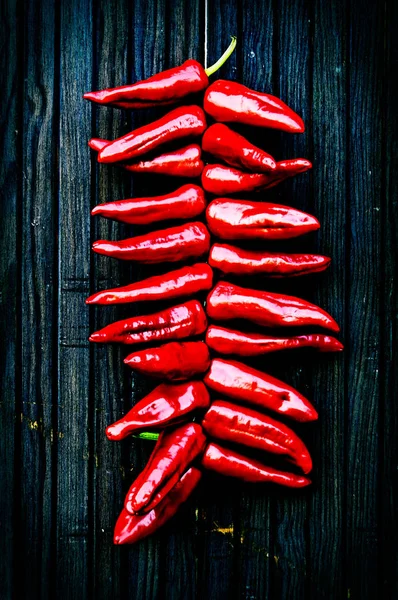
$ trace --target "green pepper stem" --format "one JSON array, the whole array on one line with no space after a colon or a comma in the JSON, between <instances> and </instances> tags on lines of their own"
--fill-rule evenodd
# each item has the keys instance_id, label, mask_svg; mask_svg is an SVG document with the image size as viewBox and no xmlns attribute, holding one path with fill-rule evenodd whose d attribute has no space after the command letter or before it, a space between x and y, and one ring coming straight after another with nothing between
<instances>
[{"instance_id":1,"label":"green pepper stem","mask_svg":"<svg viewBox=\"0 0 398 600\"><path fill-rule=\"evenodd\" d=\"M135 434L134 437L141 439L147 440L156 441L158 440L159 434L155 433L147 432L143 432L139 434Z\"/></svg>"},{"instance_id":2,"label":"green pepper stem","mask_svg":"<svg viewBox=\"0 0 398 600\"><path fill-rule=\"evenodd\" d=\"M214 73L223 65L233 52L235 48L237 43L237 39L235 36L231 36L231 42L228 48L227 49L217 61L216 63L215 63L211 66L205 69L207 76L211 76Z\"/></svg>"}]
</instances>

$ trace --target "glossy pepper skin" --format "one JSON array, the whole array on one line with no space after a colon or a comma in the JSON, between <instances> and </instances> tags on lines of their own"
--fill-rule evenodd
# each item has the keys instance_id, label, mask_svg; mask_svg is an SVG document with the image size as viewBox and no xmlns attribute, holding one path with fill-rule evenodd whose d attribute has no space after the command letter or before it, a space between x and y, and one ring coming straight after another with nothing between
<instances>
[{"instance_id":1,"label":"glossy pepper skin","mask_svg":"<svg viewBox=\"0 0 398 600\"><path fill-rule=\"evenodd\" d=\"M128 161L154 150L164 144L189 137L200 136L206 128L206 120L203 111L200 107L192 105L176 108L157 120L141 127L111 142L102 149L97 156L100 163L112 163L120 161Z\"/></svg>"},{"instance_id":2,"label":"glossy pepper skin","mask_svg":"<svg viewBox=\"0 0 398 600\"><path fill-rule=\"evenodd\" d=\"M197 342L170 342L159 347L142 350L131 354L123 360L130 367L135 371L156 378L160 378L174 381L190 379L201 373L204 373L210 367L210 357L208 347L204 342L199 341Z\"/></svg>"},{"instance_id":3,"label":"glossy pepper skin","mask_svg":"<svg viewBox=\"0 0 398 600\"><path fill-rule=\"evenodd\" d=\"M229 329L215 325L210 325L206 332L206 344L213 350L221 354L247 356L257 356L279 351L306 348L312 348L321 352L338 352L343 350L344 346L335 338L330 336L319 334L309 334L290 337L284 337L266 336L256 333L246 333Z\"/></svg>"},{"instance_id":4,"label":"glossy pepper skin","mask_svg":"<svg viewBox=\"0 0 398 600\"><path fill-rule=\"evenodd\" d=\"M124 223L142 225L173 219L190 219L199 215L206 209L206 202L203 190L198 186L191 184L187 184L179 188L174 192L165 195L152 197L121 200L98 205L91 212L92 215L98 215Z\"/></svg>"},{"instance_id":5,"label":"glossy pepper skin","mask_svg":"<svg viewBox=\"0 0 398 600\"><path fill-rule=\"evenodd\" d=\"M193 381L173 384L167 383L162 383L140 401L126 414L120 419L106 428L106 435L109 440L116 441L122 440L130 434L148 429L163 429L180 421L196 411L208 408L210 401L208 392L202 381Z\"/></svg>"},{"instance_id":6,"label":"glossy pepper skin","mask_svg":"<svg viewBox=\"0 0 398 600\"><path fill-rule=\"evenodd\" d=\"M201 463L204 468L225 476L238 478L246 482L255 483L273 483L292 488L302 488L312 483L308 478L298 475L281 471L275 469L264 465L258 461L247 457L235 451L224 448L218 444L211 443L206 447Z\"/></svg>"},{"instance_id":7,"label":"glossy pepper skin","mask_svg":"<svg viewBox=\"0 0 398 600\"><path fill-rule=\"evenodd\" d=\"M264 190L273 187L285 179L298 174L304 172L312 167L311 163L304 159L293 159L288 161L278 162L275 169L272 173L249 173L233 167L219 164L210 164L204 167L201 178L203 188L210 193L220 196Z\"/></svg>"},{"instance_id":8,"label":"glossy pepper skin","mask_svg":"<svg viewBox=\"0 0 398 600\"><path fill-rule=\"evenodd\" d=\"M207 253L210 247L210 236L206 226L199 222L193 222L177 226L118 241L99 240L93 243L92 248L96 253L124 260L136 261L145 264L152 264L168 262L177 262L202 256Z\"/></svg>"},{"instance_id":9,"label":"glossy pepper skin","mask_svg":"<svg viewBox=\"0 0 398 600\"><path fill-rule=\"evenodd\" d=\"M182 475L196 458L203 451L206 444L206 438L200 425L196 423L188 423L177 427L176 429L163 431L160 435L147 464L145 468L132 485L126 497L125 508L131 514L143 512L148 512L148 508L152 509L161 501L180 479Z\"/></svg>"},{"instance_id":10,"label":"glossy pepper skin","mask_svg":"<svg viewBox=\"0 0 398 600\"><path fill-rule=\"evenodd\" d=\"M86 304L115 304L152 301L173 299L185 296L191 296L201 291L208 290L212 287L213 276L213 272L210 266L205 263L198 263L191 266L185 267L160 275L156 275L139 282L117 288L105 290L95 293L86 300Z\"/></svg>"},{"instance_id":11,"label":"glossy pepper skin","mask_svg":"<svg viewBox=\"0 0 398 600\"><path fill-rule=\"evenodd\" d=\"M225 125L217 123L210 126L205 132L202 139L202 149L218 159L238 168L259 173L272 173L276 168L276 163L272 156L252 144L245 138L241 135L235 132Z\"/></svg>"},{"instance_id":12,"label":"glossy pepper skin","mask_svg":"<svg viewBox=\"0 0 398 600\"><path fill-rule=\"evenodd\" d=\"M274 96L264 93L256 92L237 82L218 79L207 88L204 98L204 106L205 112L212 116L216 121L224 123L229 122L276 129L292 133L303 133L305 129L302 119L282 101Z\"/></svg>"},{"instance_id":13,"label":"glossy pepper skin","mask_svg":"<svg viewBox=\"0 0 398 600\"><path fill-rule=\"evenodd\" d=\"M271 278L294 277L304 275L317 273L325 270L330 265L331 259L327 256L308 254L287 254L245 250L237 247L225 244L215 243L210 250L209 259L209 264L214 268L218 269L225 274L242 275L264 274Z\"/></svg>"},{"instance_id":14,"label":"glossy pepper skin","mask_svg":"<svg viewBox=\"0 0 398 600\"><path fill-rule=\"evenodd\" d=\"M335 320L325 311L319 307L305 300L296 297L244 288L227 282L219 282L208 295L206 309L208 316L217 320L244 319L266 327L317 326L339 332L339 327Z\"/></svg>"},{"instance_id":15,"label":"glossy pepper skin","mask_svg":"<svg viewBox=\"0 0 398 600\"><path fill-rule=\"evenodd\" d=\"M191 467L181 478L157 506L147 513L143 515L131 515L124 507L116 523L114 535L114 544L132 544L152 534L176 514L179 508L188 498L200 481L201 473L197 468Z\"/></svg>"},{"instance_id":16,"label":"glossy pepper skin","mask_svg":"<svg viewBox=\"0 0 398 600\"><path fill-rule=\"evenodd\" d=\"M115 342L132 345L142 343L155 342L182 339L201 334L207 329L207 319L201 304L196 300L191 300L185 303L168 308L153 314L125 319L115 322L94 333L89 337L89 341L103 343Z\"/></svg>"},{"instance_id":17,"label":"glossy pepper skin","mask_svg":"<svg viewBox=\"0 0 398 600\"><path fill-rule=\"evenodd\" d=\"M288 460L299 468L307 475L312 469L312 460L308 451L301 439L288 427L266 415L246 407L240 407L225 401L214 401L204 416L202 423L203 428L210 437L229 442L284 456Z\"/></svg>"},{"instance_id":18,"label":"glossy pepper skin","mask_svg":"<svg viewBox=\"0 0 398 600\"><path fill-rule=\"evenodd\" d=\"M208 86L208 77L203 67L195 60L187 60L182 65L163 71L135 84L122 86L84 94L83 98L99 104L128 109L147 108L153 106L158 106L172 104L189 94L200 92Z\"/></svg>"},{"instance_id":19,"label":"glossy pepper skin","mask_svg":"<svg viewBox=\"0 0 398 600\"><path fill-rule=\"evenodd\" d=\"M189 178L200 176L205 165L201 159L201 149L199 145L195 144L190 144L180 149L172 151L165 152L149 159L130 162L121 162L116 165L122 167L129 172L138 173L154 173L169 176ZM99 152L111 141L96 138L92 138L89 142L89 147Z\"/></svg>"},{"instance_id":20,"label":"glossy pepper skin","mask_svg":"<svg viewBox=\"0 0 398 600\"><path fill-rule=\"evenodd\" d=\"M216 236L224 240L247 239L263 239L274 240L294 238L312 231L319 229L320 225L315 217L290 207L269 203L244 200L236 200L225 198L220 198L212 201L206 209L206 218L209 229Z\"/></svg>"},{"instance_id":21,"label":"glossy pepper skin","mask_svg":"<svg viewBox=\"0 0 398 600\"><path fill-rule=\"evenodd\" d=\"M296 390L287 384L267 374L247 366L240 362L216 358L211 361L210 369L204 377L204 381L207 386L218 393L245 403L268 409L295 420L302 422L315 421L318 417L317 412L307 399Z\"/></svg>"}]
</instances>

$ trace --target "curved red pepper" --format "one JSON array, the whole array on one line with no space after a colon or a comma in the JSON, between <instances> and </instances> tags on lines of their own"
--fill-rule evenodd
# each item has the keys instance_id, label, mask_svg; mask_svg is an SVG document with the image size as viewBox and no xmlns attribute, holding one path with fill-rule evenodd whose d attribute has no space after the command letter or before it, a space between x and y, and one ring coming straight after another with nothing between
<instances>
[{"instance_id":1,"label":"curved red pepper","mask_svg":"<svg viewBox=\"0 0 398 600\"><path fill-rule=\"evenodd\" d=\"M307 399L296 390L287 384L269 375L238 362L218 358L212 360L210 369L204 378L205 384L218 393L245 403L251 404L268 409L301 422L313 421L318 418L317 412Z\"/></svg>"},{"instance_id":2,"label":"curved red pepper","mask_svg":"<svg viewBox=\"0 0 398 600\"><path fill-rule=\"evenodd\" d=\"M304 159L293 159L289 161L277 162L275 170L271 173L248 173L236 168L219 164L210 164L204 167L201 178L203 188L210 193L220 196L238 193L257 191L268 189L276 185L285 179L294 175L304 172L312 167L311 163Z\"/></svg>"},{"instance_id":3,"label":"curved red pepper","mask_svg":"<svg viewBox=\"0 0 398 600\"><path fill-rule=\"evenodd\" d=\"M104 105L111 105L115 107L128 109L147 108L153 106L167 105L175 102L189 94L200 92L208 86L208 77L203 67L195 60L187 60L182 65L163 71L135 84L105 89L100 91L85 93L83 98Z\"/></svg>"},{"instance_id":4,"label":"curved red pepper","mask_svg":"<svg viewBox=\"0 0 398 600\"><path fill-rule=\"evenodd\" d=\"M136 542L151 534L158 529L173 516L174 516L183 502L185 502L198 484L201 477L201 472L192 466L181 478L180 480L154 509L143 515L132 515L125 509L123 509L116 523L114 535L114 544L131 544Z\"/></svg>"},{"instance_id":5,"label":"curved red pepper","mask_svg":"<svg viewBox=\"0 0 398 600\"><path fill-rule=\"evenodd\" d=\"M245 250L234 246L216 243L210 248L209 263L212 267L217 268L224 273L235 274L233 275L265 274L270 277L276 278L285 277L292 277L316 273L323 271L330 265L331 259L325 256L310 254L287 254Z\"/></svg>"},{"instance_id":6,"label":"curved red pepper","mask_svg":"<svg viewBox=\"0 0 398 600\"><path fill-rule=\"evenodd\" d=\"M246 446L274 454L281 455L298 467L307 475L312 469L312 460L307 448L302 441L290 428L266 415L246 407L240 407L225 401L216 401L211 404L202 421L203 428L210 436L221 440Z\"/></svg>"},{"instance_id":7,"label":"curved red pepper","mask_svg":"<svg viewBox=\"0 0 398 600\"><path fill-rule=\"evenodd\" d=\"M120 419L106 428L106 435L109 440L118 441L123 439L132 433L150 429L162 429L180 421L195 411L208 408L210 401L208 391L201 380L176 384L162 383L140 401L126 414Z\"/></svg>"},{"instance_id":8,"label":"curved red pepper","mask_svg":"<svg viewBox=\"0 0 398 600\"><path fill-rule=\"evenodd\" d=\"M183 261L189 258L199 257L208 252L210 245L210 235L205 225L199 222L194 222L152 232L139 236L118 241L99 240L93 243L92 248L96 253L121 259L140 262L146 264Z\"/></svg>"},{"instance_id":9,"label":"curved red pepper","mask_svg":"<svg viewBox=\"0 0 398 600\"><path fill-rule=\"evenodd\" d=\"M263 172L267 173L272 172L276 169L276 163L272 156L250 143L247 139L235 132L225 125L217 123L210 126L205 132L202 138L202 149L232 166L256 172Z\"/></svg>"},{"instance_id":10,"label":"curved red pepper","mask_svg":"<svg viewBox=\"0 0 398 600\"><path fill-rule=\"evenodd\" d=\"M246 319L259 325L267 327L318 326L338 332L340 328L334 319L325 311L316 305L299 298L282 294L261 291L243 288L226 282L219 282L208 295L206 309L207 315L217 320Z\"/></svg>"},{"instance_id":11,"label":"curved red pepper","mask_svg":"<svg viewBox=\"0 0 398 600\"><path fill-rule=\"evenodd\" d=\"M206 212L206 218L208 226L211 232L222 239L287 239L297 237L306 233L319 229L320 225L316 218L298 210L290 207L275 204L245 200L236 200L225 198L220 198L212 201L208 206Z\"/></svg>"},{"instance_id":12,"label":"curved red pepper","mask_svg":"<svg viewBox=\"0 0 398 600\"><path fill-rule=\"evenodd\" d=\"M210 325L206 332L206 344L212 349L222 354L234 354L242 356L256 356L278 351L305 348L313 348L321 352L335 352L342 351L345 346L335 338L330 336L318 334L311 334L282 338L278 337L266 336L256 333L245 333L229 329L215 325Z\"/></svg>"},{"instance_id":13,"label":"curved red pepper","mask_svg":"<svg viewBox=\"0 0 398 600\"><path fill-rule=\"evenodd\" d=\"M308 478L294 474L276 470L270 467L264 465L258 461L247 457L229 449L224 448L218 444L210 443L206 449L202 459L202 466L206 469L214 471L221 475L238 478L244 481L254 483L273 483L292 488L302 488L312 483Z\"/></svg>"},{"instance_id":14,"label":"curved red pepper","mask_svg":"<svg viewBox=\"0 0 398 600\"><path fill-rule=\"evenodd\" d=\"M125 163L123 162L116 164L126 170L135 173L155 173L168 176L187 177L199 177L203 170L204 164L201 158L201 148L196 144L190 144L180 149L163 153L151 159ZM96 138L92 138L89 142L90 148L99 151L110 143L110 141Z\"/></svg>"},{"instance_id":15,"label":"curved red pepper","mask_svg":"<svg viewBox=\"0 0 398 600\"><path fill-rule=\"evenodd\" d=\"M125 508L129 513L134 514L151 510L161 501L180 479L182 475L194 460L204 449L206 442L206 438L200 425L195 423L189 423L180 426L171 431L167 430L161 433L145 468L129 489L125 502Z\"/></svg>"},{"instance_id":16,"label":"curved red pepper","mask_svg":"<svg viewBox=\"0 0 398 600\"><path fill-rule=\"evenodd\" d=\"M189 219L197 216L205 210L206 206L206 201L202 188L193 184L188 184L179 188L174 192L165 195L152 197L128 199L115 201L98 205L91 212L92 215L98 215L125 223L143 225L166 220L179 219Z\"/></svg>"},{"instance_id":17,"label":"curved red pepper","mask_svg":"<svg viewBox=\"0 0 398 600\"><path fill-rule=\"evenodd\" d=\"M94 294L86 300L86 304L115 304L172 299L178 298L184 296L189 296L204 290L209 290L212 286L213 276L213 272L210 266L205 263L198 263L191 266L180 268L162 275L156 275L148 278L142 281L125 286L101 291Z\"/></svg>"},{"instance_id":18,"label":"curved red pepper","mask_svg":"<svg viewBox=\"0 0 398 600\"><path fill-rule=\"evenodd\" d=\"M176 102L187 95L204 90L208 85L208 77L221 67L235 49L236 43L236 38L232 37L231 44L216 63L206 69L195 60L187 60L182 65L163 71L137 83L113 88L109 88L99 91L85 93L83 98L104 105L127 109L146 108L153 106L168 105Z\"/></svg>"},{"instance_id":19,"label":"curved red pepper","mask_svg":"<svg viewBox=\"0 0 398 600\"><path fill-rule=\"evenodd\" d=\"M204 110L218 122L231 122L240 123L257 127L265 127L277 129L293 133L303 133L305 129L302 119L282 101L276 97L265 93L256 92L237 82L218 79L207 88L204 99Z\"/></svg>"},{"instance_id":20,"label":"curved red pepper","mask_svg":"<svg viewBox=\"0 0 398 600\"><path fill-rule=\"evenodd\" d=\"M207 329L207 319L201 304L195 299L182 304L168 308L153 314L126 319L115 322L94 333L89 337L89 341L101 343L116 342L132 345L133 344L180 339L201 334Z\"/></svg>"},{"instance_id":21,"label":"curved red pepper","mask_svg":"<svg viewBox=\"0 0 398 600\"><path fill-rule=\"evenodd\" d=\"M207 345L203 342L170 342L159 347L142 350L131 354L123 361L134 370L155 378L162 378L174 381L188 379L206 371L210 365L210 357Z\"/></svg>"},{"instance_id":22,"label":"curved red pepper","mask_svg":"<svg viewBox=\"0 0 398 600\"><path fill-rule=\"evenodd\" d=\"M200 136L206 128L206 120L202 109L198 106L185 106L174 109L159 119L149 124L143 126L111 142L100 151L98 155L98 161L101 163L112 163L120 161L128 161L147 153L164 144L172 142L176 140L194 136Z\"/></svg>"}]
</instances>

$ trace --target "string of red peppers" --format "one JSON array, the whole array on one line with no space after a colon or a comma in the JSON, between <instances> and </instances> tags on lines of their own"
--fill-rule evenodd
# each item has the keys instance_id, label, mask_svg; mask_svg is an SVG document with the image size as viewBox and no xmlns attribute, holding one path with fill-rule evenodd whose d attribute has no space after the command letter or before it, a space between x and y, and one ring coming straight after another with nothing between
<instances>
[{"instance_id":1,"label":"string of red peppers","mask_svg":"<svg viewBox=\"0 0 398 600\"><path fill-rule=\"evenodd\" d=\"M307 487L313 459L303 442L288 426L268 415L268 411L302 423L317 420L317 412L308 400L288 384L233 359L212 357L211 352L229 356L254 356L287 349L310 347L322 352L342 351L342 343L329 335L314 333L285 336L241 331L208 322L208 318L223 322L237 319L272 329L317 326L336 332L340 329L332 317L319 307L300 298L241 287L225 280L223 276L264 274L270 277L292 277L324 271L331 262L326 256L246 250L223 242L246 240L282 240L296 237L320 228L317 218L290 207L264 202L235 199L221 196L264 190L311 168L311 163L304 159L278 161L223 123L236 123L297 133L304 132L303 120L278 98L249 89L236 82L219 80L209 85L208 77L233 53L236 38L215 66L205 70L195 59L132 85L84 94L84 98L100 104L127 109L173 104L189 95L205 90L204 109L194 105L178 107L151 124L145 125L113 141L93 138L88 145L98 153L98 162L116 164L134 173L147 172L184 177L201 177L202 187L187 183L169 195L119 200L96 206L91 213L133 225L156 223L175 219L189 222L118 241L99 240L93 243L94 252L144 264L181 262L191 259L202 261L119 288L98 291L87 299L87 304L114 304L168 300L180 302L162 310L112 323L89 336L92 342L148 345L127 356L124 362L132 369L163 381L124 416L105 430L109 440L120 440L131 434L157 442L146 467L131 485L115 528L114 543L133 543L150 534L169 520L197 486L203 469L251 482L271 482L294 488ZM301 473L288 472L264 464L272 455L288 461ZM206 311L193 294L207 292ZM202 150L213 157L216 163L203 166ZM204 190L219 197L207 203ZM223 279L214 285L214 269ZM205 113L216 121L208 128ZM205 213L206 224L193 220ZM201 146L189 140L202 135ZM210 233L222 241L211 244ZM177 141L183 148L169 147ZM253 457L253 448L260 456Z\"/></svg>"}]
</instances>

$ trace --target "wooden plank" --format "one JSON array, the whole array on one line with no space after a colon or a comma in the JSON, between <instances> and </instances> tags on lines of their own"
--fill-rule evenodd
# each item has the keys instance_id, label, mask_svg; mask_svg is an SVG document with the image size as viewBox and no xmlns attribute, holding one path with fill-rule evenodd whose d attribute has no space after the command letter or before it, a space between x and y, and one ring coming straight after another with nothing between
<instances>
[{"instance_id":1,"label":"wooden plank","mask_svg":"<svg viewBox=\"0 0 398 600\"><path fill-rule=\"evenodd\" d=\"M165 550L164 569L165 577L163 597L170 599L189 598L197 598L197 576L196 543L195 536L196 532L195 515L196 507L192 498L184 508L180 510L170 527L171 532L164 541ZM204 22L204 4L199 0L174 0L168 4L167 35L167 49L166 64L168 68L181 64L189 58L194 58L203 64L204 52L203 26ZM200 97L196 99L191 98L185 102L201 101ZM178 186L178 181L174 179L174 188Z\"/></svg>"},{"instance_id":2,"label":"wooden plank","mask_svg":"<svg viewBox=\"0 0 398 600\"><path fill-rule=\"evenodd\" d=\"M237 584L239 580L237 542L241 540L236 520L239 510L239 502L240 490L239 482L224 480L217 478L209 478L206 473L207 487L210 492L205 504L201 506L200 513L204 517L204 521L199 523L199 530L203 536L201 541L203 562L198 564L199 582L199 597L205 597L213 600L236 597L238 590ZM206 35L207 43L206 54L208 66L214 63L229 44L231 35L237 35L239 28L238 2L231 0L225 1L206 1ZM221 69L211 79L212 81L221 78L234 80L237 76L237 68L242 50L240 45Z\"/></svg>"},{"instance_id":3,"label":"wooden plank","mask_svg":"<svg viewBox=\"0 0 398 600\"><path fill-rule=\"evenodd\" d=\"M398 26L398 4L391 0L386 6L385 22L386 26L386 66L384 74L384 122L383 141L386 165L385 172L385 199L382 203L381 210L382 227L381 262L382 278L381 295L381 320L382 326L380 342L381 356L380 372L382 401L380 415L381 455L381 480L378 488L380 496L380 520L379 524L380 550L379 560L380 568L380 581L379 588L384 599L398 597L398 580L396 576L398 569L398 535L397 512L396 458L398 454L397 434L398 426L396 403L398 385L397 376L397 317L398 313L397 280L398 265L397 261L398 197L395 183L398 170L398 116L395 106L395 91L397 79L396 68L398 61L398 42L396 34Z\"/></svg>"},{"instance_id":4,"label":"wooden plank","mask_svg":"<svg viewBox=\"0 0 398 600\"><path fill-rule=\"evenodd\" d=\"M343 4L316 2L314 6L313 27L313 88L312 95L313 117L313 193L314 213L320 221L321 229L316 235L315 250L332 258L332 264L328 271L317 278L318 289L314 290L314 300L331 312L342 328L340 339L345 340L345 315L348 309L345 280L346 242L346 217L347 197L346 184L346 88L347 76L345 35L346 25L346 12ZM309 591L314 598L333 598L345 596L344 551L345 469L344 460L345 407L347 400L345 390L345 364L349 357L349 346L343 356L326 356L318 360L314 375L313 391L319 413L319 420L314 432L313 448L315 485L311 493L308 519L310 543L308 556L309 572Z\"/></svg>"},{"instance_id":5,"label":"wooden plank","mask_svg":"<svg viewBox=\"0 0 398 600\"><path fill-rule=\"evenodd\" d=\"M57 294L56 235L57 207L56 202L57 182L53 175L56 162L57 125L53 115L58 116L56 81L54 75L58 67L55 44L55 11L53 2L45 0L41 2L30 2L25 9L25 31L29 30L24 47L24 113L22 236L22 250L21 263L23 292L21 298L23 320L21 329L22 361L21 458L21 480L19 512L21 525L18 556L18 564L24 568L25 577L19 579L19 596L29 598L47 598L51 596L51 583L55 557L52 551L53 532L53 440L58 434L53 425L53 395L57 350L54 342L56 334L56 302Z\"/></svg>"},{"instance_id":6,"label":"wooden plank","mask_svg":"<svg viewBox=\"0 0 398 600\"><path fill-rule=\"evenodd\" d=\"M92 399L94 410L92 417L94 437L93 444L92 477L94 512L93 521L90 525L93 529L92 583L93 595L97 599L120 598L126 578L121 550L113 545L113 534L115 523L123 505L124 467L122 460L123 444L108 441L105 435L106 426L118 419L123 411L125 398L129 392L127 376L123 362L124 352L121 347L110 345L102 346L94 345L91 355L90 368L93 395ZM130 20L129 2L108 1L95 4L95 57L94 88L99 89L121 85L128 82L128 55L130 36L129 18ZM94 200L96 204L129 197L130 185L130 176L120 169L107 165L96 165L96 183ZM129 269L119 261L92 255L91 270L92 292L101 289L111 288L128 283ZM92 105L92 111L95 117L95 130L90 133L108 139L118 138L126 117L124 111ZM124 226L106 219L94 218L92 225L92 239L120 239L127 236ZM110 307L101 306L93 308L90 321L94 331L123 317L125 307ZM95 154L91 160L97 164Z\"/></svg>"},{"instance_id":7,"label":"wooden plank","mask_svg":"<svg viewBox=\"0 0 398 600\"><path fill-rule=\"evenodd\" d=\"M254 598L269 598L271 586L270 565L273 559L273 553L271 547L271 519L273 503L267 486L246 486L243 492L240 505L241 550L240 555L240 590L241 596L247 599ZM272 3L265 3L245 2L242 11L242 26L239 32L238 44L241 60L241 68L239 72L239 80L250 88L261 91L273 92L273 75L274 13ZM264 133L255 128L246 128L249 136L267 151L271 151L265 138ZM261 27L253 25L261 22Z\"/></svg>"},{"instance_id":8,"label":"wooden plank","mask_svg":"<svg viewBox=\"0 0 398 600\"><path fill-rule=\"evenodd\" d=\"M348 145L350 198L349 299L350 310L347 339L349 343L350 361L348 372L347 425L347 586L352 598L375 598L378 593L378 506L376 490L379 480L379 440L380 382L379 378L380 356L380 299L378 291L381 283L380 242L380 218L382 171L382 87L374 84L381 79L384 58L379 45L383 35L384 2L365 2L358 6L356 2L350 4L350 42L349 127L350 141Z\"/></svg>"},{"instance_id":9,"label":"wooden plank","mask_svg":"<svg viewBox=\"0 0 398 600\"><path fill-rule=\"evenodd\" d=\"M1 236L0 257L0 280L1 288L0 303L2 318L0 322L0 410L0 480L2 484L2 491L0 495L0 597L11 598L12 594L14 572L13 553L15 548L14 543L17 532L14 528L18 524L17 511L14 495L17 491L18 461L14 436L17 431L20 409L20 381L17 377L19 368L18 306L17 299L20 286L18 260L20 256L20 232L18 218L21 166L20 143L22 132L19 112L22 100L21 74L18 69L23 48L18 33L18 12L21 7L16 2L10 1L1 3L1 12L0 27L2 44L1 61L1 87L3 94L3 100L1 104L1 139L0 184L1 193L0 232Z\"/></svg>"},{"instance_id":10,"label":"wooden plank","mask_svg":"<svg viewBox=\"0 0 398 600\"><path fill-rule=\"evenodd\" d=\"M306 133L301 135L278 134L271 152L278 159L301 157L311 159L311 140L312 132L311 121L310 24L311 14L308 4L303 0L292 3L287 0L280 0L275 11L275 30L274 59L275 67L273 92L301 116L306 126ZM307 540L306 536L307 498L312 492L311 488L304 493L297 492L290 494L282 487L276 494L275 510L273 559L271 563L273 571L273 585L271 597L296 599L305 597L307 578ZM287 362L271 367L268 371L292 385L313 401L312 375L317 366L316 360L309 361L305 354L300 353ZM274 191L276 201L311 213L311 176L307 173L283 182ZM300 278L287 283L279 282L277 289L296 296L313 300L313 283L310 278ZM298 253L312 250L314 242L314 235L293 240L291 251ZM309 445L316 423L299 429L295 423L288 423ZM267 282L267 289L271 284Z\"/></svg>"},{"instance_id":11,"label":"wooden plank","mask_svg":"<svg viewBox=\"0 0 398 600\"><path fill-rule=\"evenodd\" d=\"M90 106L82 101L82 92L92 88L92 11L91 2L71 1L60 5L60 49L59 212L59 304L58 401L57 478L57 559L56 582L57 596L64 598L75 598L78 591L81 597L86 597L89 583L88 540L91 509L88 484L90 452L89 431L89 389L90 371L88 341L89 329L89 314L84 302L89 292L90 258L90 170L87 140L91 131Z\"/></svg>"}]
</instances>

